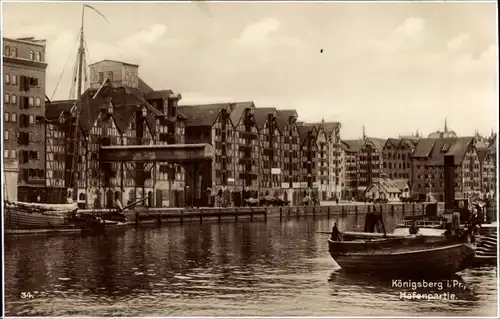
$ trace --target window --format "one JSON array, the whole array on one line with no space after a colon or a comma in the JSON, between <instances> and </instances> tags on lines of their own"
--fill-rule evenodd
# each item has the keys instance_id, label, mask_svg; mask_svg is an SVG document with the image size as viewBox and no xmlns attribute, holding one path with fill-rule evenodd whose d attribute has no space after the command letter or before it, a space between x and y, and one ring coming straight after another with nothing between
<instances>
[{"instance_id":1,"label":"window","mask_svg":"<svg viewBox=\"0 0 500 319\"><path fill-rule=\"evenodd\" d=\"M10 84L10 75L9 74L5 74L4 78L5 80L5 84Z\"/></svg>"},{"instance_id":2,"label":"window","mask_svg":"<svg viewBox=\"0 0 500 319\"><path fill-rule=\"evenodd\" d=\"M32 107L34 106L34 98L33 97L29 97L29 106Z\"/></svg>"},{"instance_id":3,"label":"window","mask_svg":"<svg viewBox=\"0 0 500 319\"><path fill-rule=\"evenodd\" d=\"M13 123L17 122L17 114L15 113L11 113L11 122L15 122Z\"/></svg>"},{"instance_id":4,"label":"window","mask_svg":"<svg viewBox=\"0 0 500 319\"><path fill-rule=\"evenodd\" d=\"M108 79L111 81L113 81L113 73L114 72L110 71L108 73Z\"/></svg>"},{"instance_id":5,"label":"window","mask_svg":"<svg viewBox=\"0 0 500 319\"><path fill-rule=\"evenodd\" d=\"M34 124L34 116L33 115L29 115L29 122L30 124Z\"/></svg>"},{"instance_id":6,"label":"window","mask_svg":"<svg viewBox=\"0 0 500 319\"><path fill-rule=\"evenodd\" d=\"M17 85L17 75L11 75L11 84L13 85Z\"/></svg>"},{"instance_id":7,"label":"window","mask_svg":"<svg viewBox=\"0 0 500 319\"><path fill-rule=\"evenodd\" d=\"M11 50L11 57L17 57L18 53L17 55L17 48L13 47Z\"/></svg>"},{"instance_id":8,"label":"window","mask_svg":"<svg viewBox=\"0 0 500 319\"><path fill-rule=\"evenodd\" d=\"M41 61L41 52L37 51L35 56L35 60L37 61Z\"/></svg>"},{"instance_id":9,"label":"window","mask_svg":"<svg viewBox=\"0 0 500 319\"><path fill-rule=\"evenodd\" d=\"M34 58L34 51L30 50L29 53L29 60L32 60L33 62Z\"/></svg>"},{"instance_id":10,"label":"window","mask_svg":"<svg viewBox=\"0 0 500 319\"><path fill-rule=\"evenodd\" d=\"M4 158L7 159L9 158L9 150L4 150Z\"/></svg>"},{"instance_id":11,"label":"window","mask_svg":"<svg viewBox=\"0 0 500 319\"><path fill-rule=\"evenodd\" d=\"M10 51L10 46L5 46L4 55L6 56L10 56L11 50Z\"/></svg>"},{"instance_id":12,"label":"window","mask_svg":"<svg viewBox=\"0 0 500 319\"><path fill-rule=\"evenodd\" d=\"M98 76L99 74L99 82L101 82L101 84L104 80L104 73L103 72L99 72Z\"/></svg>"},{"instance_id":13,"label":"window","mask_svg":"<svg viewBox=\"0 0 500 319\"><path fill-rule=\"evenodd\" d=\"M36 107L40 107L41 105L41 100L38 96L35 100L35 105Z\"/></svg>"},{"instance_id":14,"label":"window","mask_svg":"<svg viewBox=\"0 0 500 319\"><path fill-rule=\"evenodd\" d=\"M4 96L4 103L10 103L10 94L6 93Z\"/></svg>"},{"instance_id":15,"label":"window","mask_svg":"<svg viewBox=\"0 0 500 319\"><path fill-rule=\"evenodd\" d=\"M9 132L10 131L6 130L4 132L4 138L5 140L9 140Z\"/></svg>"},{"instance_id":16,"label":"window","mask_svg":"<svg viewBox=\"0 0 500 319\"><path fill-rule=\"evenodd\" d=\"M5 112L4 117L5 122L9 122L10 116L8 112Z\"/></svg>"},{"instance_id":17,"label":"window","mask_svg":"<svg viewBox=\"0 0 500 319\"><path fill-rule=\"evenodd\" d=\"M448 144L444 144L442 147L441 152L447 152L449 149L450 145Z\"/></svg>"},{"instance_id":18,"label":"window","mask_svg":"<svg viewBox=\"0 0 500 319\"><path fill-rule=\"evenodd\" d=\"M17 104L17 96L13 94L12 96L11 94L11 104Z\"/></svg>"}]
</instances>

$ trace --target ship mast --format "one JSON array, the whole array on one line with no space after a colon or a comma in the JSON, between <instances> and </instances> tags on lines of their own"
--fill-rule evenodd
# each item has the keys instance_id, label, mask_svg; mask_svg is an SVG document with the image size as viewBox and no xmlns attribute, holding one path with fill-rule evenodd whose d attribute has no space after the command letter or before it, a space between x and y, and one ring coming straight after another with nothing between
<instances>
[{"instance_id":1,"label":"ship mast","mask_svg":"<svg viewBox=\"0 0 500 319\"><path fill-rule=\"evenodd\" d=\"M78 51L77 68L77 98L75 106L75 114L74 133L73 137L74 141L73 150L72 175L72 187L73 185L72 194L72 198L75 203L78 198L78 183L79 179L78 176L79 172L78 168L79 146L79 129L80 113L82 109L82 86L83 72L85 72L84 59L85 54L84 35L84 20L85 4L82 7L81 23L80 36L80 43Z\"/></svg>"}]
</instances>

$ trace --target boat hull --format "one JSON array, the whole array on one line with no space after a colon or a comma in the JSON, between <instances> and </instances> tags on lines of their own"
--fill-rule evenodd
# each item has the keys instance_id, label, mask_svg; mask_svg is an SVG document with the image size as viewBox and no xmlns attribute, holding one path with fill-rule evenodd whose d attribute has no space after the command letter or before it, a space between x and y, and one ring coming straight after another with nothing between
<instances>
[{"instance_id":1,"label":"boat hull","mask_svg":"<svg viewBox=\"0 0 500 319\"><path fill-rule=\"evenodd\" d=\"M52 228L56 228L68 225L69 220L68 217L67 212L39 212L35 211L31 212L20 210L14 208L4 207L4 225L5 229L29 229L44 228L48 229Z\"/></svg>"},{"instance_id":2,"label":"boat hull","mask_svg":"<svg viewBox=\"0 0 500 319\"><path fill-rule=\"evenodd\" d=\"M330 249L331 256L339 265L344 271L353 272L358 272L373 274L388 274L393 275L397 274L420 275L434 275L453 274L465 268L474 257L474 248L470 245L461 243L439 246L434 248L412 249L410 246L407 250L400 249L397 251L386 250L386 251L381 250L370 252L357 252L343 253Z\"/></svg>"}]
</instances>

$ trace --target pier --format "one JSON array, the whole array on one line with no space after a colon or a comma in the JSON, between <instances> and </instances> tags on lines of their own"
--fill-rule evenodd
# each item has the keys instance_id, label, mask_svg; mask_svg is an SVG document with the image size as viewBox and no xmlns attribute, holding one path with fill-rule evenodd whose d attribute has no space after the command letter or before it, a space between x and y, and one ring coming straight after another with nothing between
<instances>
[{"instance_id":1,"label":"pier","mask_svg":"<svg viewBox=\"0 0 500 319\"><path fill-rule=\"evenodd\" d=\"M347 203L338 205L320 206L244 207L211 207L189 208L155 208L141 207L125 212L128 223L132 225L149 224L196 222L214 222L246 220L255 221L265 221L269 218L278 218L282 221L307 218L323 218L339 220L341 224L350 229L363 228L366 214L374 210L382 213L386 227L391 230L406 217L412 216L425 215L431 205L437 208L437 215L444 213L444 203L417 203L405 204L401 203L385 204L358 204L354 205ZM82 210L82 212L93 213L108 211L109 210Z\"/></svg>"}]
</instances>

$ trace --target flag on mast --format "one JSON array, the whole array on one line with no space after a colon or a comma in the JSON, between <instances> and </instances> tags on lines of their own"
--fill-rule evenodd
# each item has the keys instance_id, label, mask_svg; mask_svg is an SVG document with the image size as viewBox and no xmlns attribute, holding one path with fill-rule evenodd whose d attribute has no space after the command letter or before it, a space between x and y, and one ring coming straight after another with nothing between
<instances>
[{"instance_id":1,"label":"flag on mast","mask_svg":"<svg viewBox=\"0 0 500 319\"><path fill-rule=\"evenodd\" d=\"M105 21L109 23L109 22L104 15L95 8L89 5L85 4L84 3L84 7L85 7L89 8L93 10L102 17Z\"/></svg>"}]
</instances>

